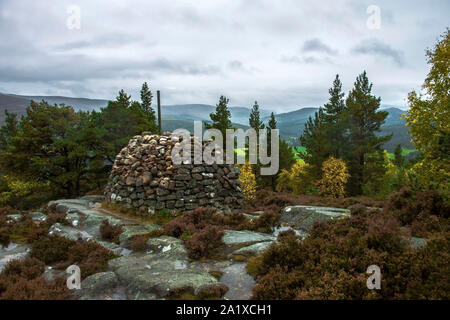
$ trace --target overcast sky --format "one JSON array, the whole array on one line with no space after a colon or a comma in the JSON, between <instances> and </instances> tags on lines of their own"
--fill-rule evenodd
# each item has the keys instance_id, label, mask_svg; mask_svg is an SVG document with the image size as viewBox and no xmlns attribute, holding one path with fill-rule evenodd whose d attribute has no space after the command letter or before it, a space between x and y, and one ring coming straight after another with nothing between
<instances>
[{"instance_id":1,"label":"overcast sky","mask_svg":"<svg viewBox=\"0 0 450 320\"><path fill-rule=\"evenodd\" d=\"M163 104L205 103L216 104L220 95L227 95L232 106L251 106L255 98L262 107L280 112L310 106L319 106L327 101L329 88L336 73L340 74L346 92L351 89L357 75L365 69L374 85L373 92L382 98L382 104L404 105L408 92L421 86L428 70L424 53L449 26L450 0L411 1L357 0L352 1L284 0L126 0L89 1L71 0L0 0L0 92L30 95L61 95L79 97L113 99L121 87L138 100L141 83L148 81L152 89L162 91ZM371 4L380 8L380 28L376 29L375 11L366 12ZM77 5L80 10L80 28L76 29L76 11L71 11L71 5Z\"/></svg>"}]
</instances>

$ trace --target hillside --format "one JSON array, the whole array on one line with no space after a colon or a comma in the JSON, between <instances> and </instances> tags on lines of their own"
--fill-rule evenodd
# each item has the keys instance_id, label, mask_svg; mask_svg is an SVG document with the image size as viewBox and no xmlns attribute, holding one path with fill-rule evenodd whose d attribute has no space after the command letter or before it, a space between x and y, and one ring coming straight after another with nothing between
<instances>
[{"instance_id":1,"label":"hillside","mask_svg":"<svg viewBox=\"0 0 450 320\"><path fill-rule=\"evenodd\" d=\"M288 141L292 145L299 145L298 137L302 134L304 126L310 115L312 118L318 109L309 107L290 112L274 115L277 121L277 125L280 130L280 134L284 140ZM389 114L384 124L381 129L380 135L386 135L393 134L392 139L383 146L390 152L392 152L399 143L405 148L410 149L414 148L410 141L411 139L407 128L405 124L405 120L400 116L405 112L403 110L393 107L388 108L383 108L383 110L388 112ZM266 124L268 120L268 117L263 119Z\"/></svg>"},{"instance_id":2,"label":"hillside","mask_svg":"<svg viewBox=\"0 0 450 320\"><path fill-rule=\"evenodd\" d=\"M52 104L64 104L72 106L76 111L81 110L85 111L96 110L106 106L108 102L107 100L97 99L78 98L55 96L24 96L0 93L0 125L4 120L4 109L22 116L32 100L39 101L44 100ZM215 111L215 106L204 104L185 104L181 105L162 105L163 121L163 130L167 130L171 131L177 128L185 128L191 131L193 130L193 120L210 121L209 114ZM292 145L299 145L298 137L301 135L305 124L309 116L313 116L317 109L313 107L309 107L275 115L281 136ZM386 135L393 134L392 139L385 144L385 148L391 153L399 143L407 149L413 148L407 128L405 125L405 120L401 118L402 110L391 106L387 106L384 110L390 112L380 134ZM234 127L244 129L248 128L248 120L251 108L235 106L230 108ZM261 116L266 125L270 116L270 110L261 109Z\"/></svg>"}]
</instances>

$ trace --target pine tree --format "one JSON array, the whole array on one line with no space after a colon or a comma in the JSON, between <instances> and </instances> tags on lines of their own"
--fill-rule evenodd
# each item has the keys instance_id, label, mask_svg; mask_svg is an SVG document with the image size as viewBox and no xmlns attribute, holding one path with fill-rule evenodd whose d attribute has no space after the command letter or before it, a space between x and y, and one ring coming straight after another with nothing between
<instances>
[{"instance_id":1,"label":"pine tree","mask_svg":"<svg viewBox=\"0 0 450 320\"><path fill-rule=\"evenodd\" d=\"M156 132L156 123L150 121L137 101L131 102L130 97L121 90L115 101L109 101L107 107L101 109L101 112L93 112L92 117L99 131L99 137L104 143L105 155L109 161L113 163L116 156L120 151L128 142L131 137L144 131L149 131Z\"/></svg>"},{"instance_id":2,"label":"pine tree","mask_svg":"<svg viewBox=\"0 0 450 320\"><path fill-rule=\"evenodd\" d=\"M250 127L254 129L258 132L259 130L264 128L264 125L260 118L260 115L259 106L256 100L255 103L253 107L252 108L249 118L249 123Z\"/></svg>"},{"instance_id":3,"label":"pine tree","mask_svg":"<svg viewBox=\"0 0 450 320\"><path fill-rule=\"evenodd\" d=\"M277 127L277 122L275 118L274 114L272 111L269 122L268 123L268 127L271 129L276 129Z\"/></svg>"},{"instance_id":4,"label":"pine tree","mask_svg":"<svg viewBox=\"0 0 450 320\"><path fill-rule=\"evenodd\" d=\"M229 100L225 96L221 96L218 103L216 107L215 113L211 113L210 116L212 123L205 123L206 129L216 128L222 133L224 140L226 136L226 129L232 129L232 123L230 119L231 117L231 113L228 107Z\"/></svg>"},{"instance_id":5,"label":"pine tree","mask_svg":"<svg viewBox=\"0 0 450 320\"><path fill-rule=\"evenodd\" d=\"M37 103L32 100L25 116L21 118L20 129L5 153L5 157L0 160L1 168L16 175L23 181L33 180L49 184L54 191L55 196L79 196L84 187L93 168L98 169L97 163L103 166L104 161L102 143L97 134L97 128L89 119L88 115L82 112L76 113L71 107L65 106L50 105L44 101Z\"/></svg>"},{"instance_id":6,"label":"pine tree","mask_svg":"<svg viewBox=\"0 0 450 320\"><path fill-rule=\"evenodd\" d=\"M268 138L268 143L269 141L267 148L268 146L268 154L271 154L271 142L270 144L271 138L271 130L277 128L277 122L276 120L273 112L271 112L270 121L269 119L268 126L268 130L267 134Z\"/></svg>"},{"instance_id":7,"label":"pine tree","mask_svg":"<svg viewBox=\"0 0 450 320\"><path fill-rule=\"evenodd\" d=\"M9 113L6 109L5 112L5 123L4 125L0 127L0 150L6 150L8 145L11 138L17 135L18 129L18 124L17 115L13 113Z\"/></svg>"},{"instance_id":8,"label":"pine tree","mask_svg":"<svg viewBox=\"0 0 450 320\"><path fill-rule=\"evenodd\" d=\"M313 178L318 179L321 177L321 173L322 163L329 157L330 153L329 140L328 141L327 128L323 108L320 108L315 114L313 119L311 116L305 124L303 133L300 138L301 145L306 148L307 152L302 154L301 156L306 163L310 165L311 175Z\"/></svg>"},{"instance_id":9,"label":"pine tree","mask_svg":"<svg viewBox=\"0 0 450 320\"><path fill-rule=\"evenodd\" d=\"M278 152L279 162L279 170L277 174L270 176L259 176L259 170L260 166L255 166L256 171L256 175L258 183L261 187L269 187L275 190L277 183L278 178L280 174L284 171L289 171L295 162L290 146L284 141L280 137L279 142L279 148ZM273 111L268 124L267 130L268 144L267 146L269 155L272 155L271 144L271 130L277 129L277 122L275 118Z\"/></svg>"},{"instance_id":10,"label":"pine tree","mask_svg":"<svg viewBox=\"0 0 450 320\"><path fill-rule=\"evenodd\" d=\"M151 107L153 98L153 95L146 81L144 83L140 92L141 100L141 107L146 114L148 115L148 120L151 122L155 122L156 124L156 117L155 110Z\"/></svg>"},{"instance_id":11,"label":"pine tree","mask_svg":"<svg viewBox=\"0 0 450 320\"><path fill-rule=\"evenodd\" d=\"M131 96L126 94L124 90L122 88L119 92L119 94L116 98L116 100L117 104L123 108L127 108L131 106Z\"/></svg>"},{"instance_id":12,"label":"pine tree","mask_svg":"<svg viewBox=\"0 0 450 320\"><path fill-rule=\"evenodd\" d=\"M404 163L404 158L402 154L402 148L400 144L399 143L395 149L394 154L394 161L393 161L396 166L400 168L401 167L403 167Z\"/></svg>"},{"instance_id":13,"label":"pine tree","mask_svg":"<svg viewBox=\"0 0 450 320\"><path fill-rule=\"evenodd\" d=\"M342 91L342 85L338 74L332 84L334 85L329 90L330 97L329 102L324 105L325 116L325 120L327 128L328 143L330 148L330 152L334 157L339 158L344 155L346 143L346 127L345 120L346 106L344 100L345 95Z\"/></svg>"},{"instance_id":14,"label":"pine tree","mask_svg":"<svg viewBox=\"0 0 450 320\"><path fill-rule=\"evenodd\" d=\"M346 156L349 166L349 172L351 176L348 186L351 194L356 195L361 194L363 185L370 180L372 173L370 170L365 170L367 156L374 153L383 153L381 147L383 143L389 140L392 136L376 136L375 133L380 130L380 126L384 123L388 113L384 111L377 111L380 106L381 98L372 95L372 82L370 84L365 71L357 77L353 88L346 99L347 113L346 117L348 122L350 136L349 137L351 150ZM381 160L381 157L372 157L372 161L377 158Z\"/></svg>"}]
</instances>

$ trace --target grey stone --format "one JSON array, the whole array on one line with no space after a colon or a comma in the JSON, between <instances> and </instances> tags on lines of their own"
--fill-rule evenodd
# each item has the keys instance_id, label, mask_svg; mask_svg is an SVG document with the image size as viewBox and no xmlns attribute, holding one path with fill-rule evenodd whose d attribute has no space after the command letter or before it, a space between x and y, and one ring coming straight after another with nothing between
<instances>
[{"instance_id":1,"label":"grey stone","mask_svg":"<svg viewBox=\"0 0 450 320\"><path fill-rule=\"evenodd\" d=\"M120 235L119 239L120 241L120 245L123 247L128 247L129 243L129 242L134 236L139 235L147 234L153 231L162 229L160 226L156 225L133 225L129 226L124 226L124 232Z\"/></svg>"},{"instance_id":2,"label":"grey stone","mask_svg":"<svg viewBox=\"0 0 450 320\"><path fill-rule=\"evenodd\" d=\"M160 254L155 254L137 255L133 254L128 257L122 257L108 261L110 266L122 282L127 284L127 289L130 295L134 297L150 294L154 294L161 297L166 297L172 290L180 288L190 288L194 294L198 294L199 290L206 285L218 285L218 280L194 264L190 264L185 254L182 254L168 257Z\"/></svg>"},{"instance_id":3,"label":"grey stone","mask_svg":"<svg viewBox=\"0 0 450 320\"><path fill-rule=\"evenodd\" d=\"M281 214L280 223L288 224L289 225L296 229L302 230L307 232L311 230L314 223L317 222L325 222L334 219L342 218L350 216L350 211L347 209L334 208L330 207L306 206L302 206L290 206L283 209Z\"/></svg>"},{"instance_id":4,"label":"grey stone","mask_svg":"<svg viewBox=\"0 0 450 320\"><path fill-rule=\"evenodd\" d=\"M92 235L85 231L79 230L69 226L63 225L59 223L56 223L50 227L49 231L49 235L58 235L66 238L75 241L79 239L88 240L92 239L94 237Z\"/></svg>"},{"instance_id":5,"label":"grey stone","mask_svg":"<svg viewBox=\"0 0 450 320\"><path fill-rule=\"evenodd\" d=\"M226 245L230 245L251 244L260 242L275 241L277 238L272 235L261 233L250 231L241 231L229 230L225 230L225 234L223 240Z\"/></svg>"},{"instance_id":6,"label":"grey stone","mask_svg":"<svg viewBox=\"0 0 450 320\"><path fill-rule=\"evenodd\" d=\"M402 242L406 243L410 248L415 249L421 249L427 246L427 239L416 237L412 237L410 238L406 238L402 239Z\"/></svg>"},{"instance_id":7,"label":"grey stone","mask_svg":"<svg viewBox=\"0 0 450 320\"><path fill-rule=\"evenodd\" d=\"M115 288L118 283L118 279L114 272L108 271L110 272L105 272L93 274L94 275L89 276L82 281L81 286L82 294L95 295L100 295Z\"/></svg>"},{"instance_id":8,"label":"grey stone","mask_svg":"<svg viewBox=\"0 0 450 320\"><path fill-rule=\"evenodd\" d=\"M25 258L28 254L29 250L28 246L21 244L11 243L6 247L2 247L4 246L0 245L0 273L10 261L15 260L21 259Z\"/></svg>"},{"instance_id":9,"label":"grey stone","mask_svg":"<svg viewBox=\"0 0 450 320\"><path fill-rule=\"evenodd\" d=\"M269 241L265 242L261 242L253 244L249 246L244 247L237 250L232 253L233 256L238 255L250 255L254 256L256 255L260 255L269 247L272 242L273 241Z\"/></svg>"}]
</instances>

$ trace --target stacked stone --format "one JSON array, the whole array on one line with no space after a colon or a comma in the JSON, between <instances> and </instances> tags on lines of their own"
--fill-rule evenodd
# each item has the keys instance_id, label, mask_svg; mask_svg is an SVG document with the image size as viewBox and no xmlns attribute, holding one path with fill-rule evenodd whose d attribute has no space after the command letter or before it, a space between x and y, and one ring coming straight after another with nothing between
<instances>
[{"instance_id":1,"label":"stacked stone","mask_svg":"<svg viewBox=\"0 0 450 320\"><path fill-rule=\"evenodd\" d=\"M141 135L134 136L126 147L122 149L116 157L105 191L105 195L108 202L121 204L130 207L142 213L151 213L165 209L173 213L189 211L199 207L215 207L227 212L241 207L243 198L239 179L239 170L235 165L219 164L194 164L194 155L191 151L191 161L186 161L179 165L173 164L171 154L173 147L180 142L177 138L171 139L170 132L162 135L155 135L145 132ZM191 136L192 146L199 141Z\"/></svg>"}]
</instances>

